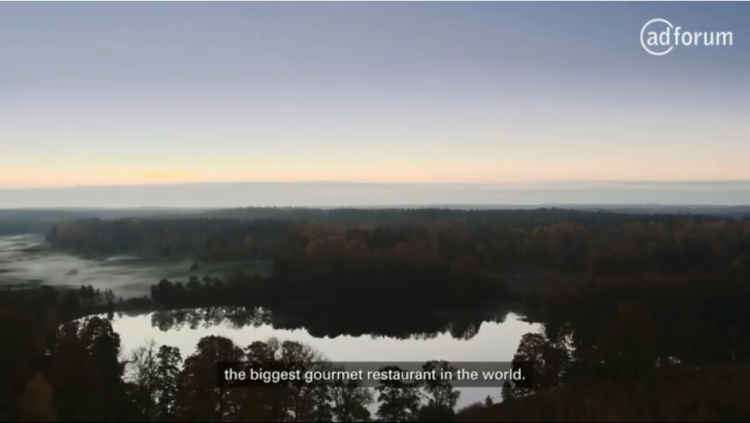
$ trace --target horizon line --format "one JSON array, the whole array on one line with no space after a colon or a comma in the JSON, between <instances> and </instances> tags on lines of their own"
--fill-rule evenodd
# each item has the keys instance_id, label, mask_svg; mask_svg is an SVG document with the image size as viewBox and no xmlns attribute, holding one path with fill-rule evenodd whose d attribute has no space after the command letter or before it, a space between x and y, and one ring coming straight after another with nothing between
<instances>
[{"instance_id":1,"label":"horizon line","mask_svg":"<svg viewBox=\"0 0 750 423\"><path fill-rule=\"evenodd\" d=\"M210 207L188 206L143 206L121 207L87 206L65 207L42 206L38 207L8 207L0 206L0 211L65 211L69 212L84 211L124 211L128 210L149 211L188 211L192 212L199 211L211 212L244 209L295 209L318 210L379 210L444 209L483 210L518 210L556 209L575 210L590 208L601 210L611 209L644 208L652 209L665 208L678 208L690 209L697 208L740 209L750 207L750 203L734 204L709 203L705 204L686 203L672 204L647 202L639 203L578 203L553 202L549 203L451 203L397 204L379 205L375 204L367 205L319 205L297 206L275 206L271 205L263 206L214 206Z\"/></svg>"},{"instance_id":2,"label":"horizon line","mask_svg":"<svg viewBox=\"0 0 750 423\"><path fill-rule=\"evenodd\" d=\"M26 190L60 190L98 188L126 188L171 187L205 185L236 185L243 184L266 185L312 185L321 184L364 185L419 186L486 186L490 187L536 185L602 184L680 184L701 183L705 184L750 183L750 179L696 179L674 180L662 180L645 179L641 180L582 180L548 181L506 182L396 182L319 180L281 181L218 181L128 184L77 185L67 186L0 187L0 191L5 190L19 191Z\"/></svg>"}]
</instances>

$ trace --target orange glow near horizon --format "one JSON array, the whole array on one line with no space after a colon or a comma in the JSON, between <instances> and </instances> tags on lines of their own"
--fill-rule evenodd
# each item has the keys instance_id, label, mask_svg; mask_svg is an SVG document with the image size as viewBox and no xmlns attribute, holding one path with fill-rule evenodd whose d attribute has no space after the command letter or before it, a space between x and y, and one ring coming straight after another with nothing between
<instances>
[{"instance_id":1,"label":"orange glow near horizon","mask_svg":"<svg viewBox=\"0 0 750 423\"><path fill-rule=\"evenodd\" d=\"M409 165L404 163L387 167L374 164L359 163L346 166L321 165L317 170L314 166L256 166L252 169L243 168L204 169L192 172L175 170L108 171L99 169L75 169L65 168L51 169L46 172L28 169L6 173L0 176L0 188L57 188L81 186L142 185L157 185L191 183L248 182L304 182L327 181L374 183L466 183L489 184L520 183L546 183L576 181L600 182L605 181L624 181L737 180L750 179L750 172L743 166L723 166L719 168L708 163L701 167L684 168L657 163L633 163L626 160L603 163L579 163L561 160L553 164L540 160L535 164L517 162L475 163L455 163L450 166Z\"/></svg>"}]
</instances>

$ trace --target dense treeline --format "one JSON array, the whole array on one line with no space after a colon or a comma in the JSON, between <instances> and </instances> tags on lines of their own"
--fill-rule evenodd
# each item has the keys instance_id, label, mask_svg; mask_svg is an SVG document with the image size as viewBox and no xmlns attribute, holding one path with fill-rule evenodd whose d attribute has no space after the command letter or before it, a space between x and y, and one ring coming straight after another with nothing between
<instances>
[{"instance_id":1,"label":"dense treeline","mask_svg":"<svg viewBox=\"0 0 750 423\"><path fill-rule=\"evenodd\" d=\"M173 219L188 215L195 216L206 212L198 209L143 209L139 208L135 209L53 209L0 209L0 236L13 235L44 234L49 232L55 225L70 221L95 218L104 219L139 218L156 219Z\"/></svg>"},{"instance_id":2,"label":"dense treeline","mask_svg":"<svg viewBox=\"0 0 750 423\"><path fill-rule=\"evenodd\" d=\"M162 256L191 254L198 260L298 259L304 257L329 255L332 250L344 250L349 256L409 256L416 260L439 262L447 265L461 257L472 260L483 271L553 271L606 276L697 274L743 274L750 271L750 219L740 220L715 216L637 215L550 209L532 210L482 210L474 211L427 209L393 211L392 210L306 210L311 216L321 215L329 218L298 220L269 219L245 221L225 219L80 221L56 225L47 237L53 246L89 253L141 253Z\"/></svg>"},{"instance_id":3,"label":"dense treeline","mask_svg":"<svg viewBox=\"0 0 750 423\"><path fill-rule=\"evenodd\" d=\"M439 218L448 218L464 216L469 211L473 214L479 212L495 216L502 212L505 217L520 223L527 221L529 207L512 206L500 207L488 205L467 206L435 206L430 207L402 208L385 207L375 208L332 208L278 207L254 207L214 210L196 215L196 217L242 220L273 219L325 222L347 225L378 224L397 224L418 223ZM624 205L592 206L569 206L562 212L573 211L605 211L623 214L640 214L651 215L658 214L707 215L737 217L750 216L750 206L676 206L654 205L629 206Z\"/></svg>"},{"instance_id":4,"label":"dense treeline","mask_svg":"<svg viewBox=\"0 0 750 423\"><path fill-rule=\"evenodd\" d=\"M0 285L0 291L0 307L21 305L27 310L37 315L43 314L47 308L54 308L57 313L61 313L66 316L75 316L83 312L99 312L109 310L113 310L116 297L110 289L102 291L91 286L81 286L77 289L68 288L58 289L43 285L37 287L31 286L14 286Z\"/></svg>"},{"instance_id":5,"label":"dense treeline","mask_svg":"<svg viewBox=\"0 0 750 423\"><path fill-rule=\"evenodd\" d=\"M354 210L325 211L346 222L345 216L379 217L388 222L392 215L411 219L412 223L350 226L325 222L282 220L233 221L229 220L104 221L86 220L57 226L48 236L53 245L88 251L99 250L122 253L142 248L157 254L192 254L200 260L246 260L271 259L271 276L237 274L179 282L162 281L152 288L151 296L166 308L230 305L263 306L286 304L317 307L334 304L338 308L384 305L407 309L469 308L514 298L519 291L517 280L512 290L509 285L519 273L533 273L538 282L556 279L570 291L586 280L590 284L612 283L646 278L654 282L675 282L696 277L738 280L750 275L750 221L706 216L626 215L558 210L514 211L466 211L422 209L401 212Z\"/></svg>"},{"instance_id":6,"label":"dense treeline","mask_svg":"<svg viewBox=\"0 0 750 423\"><path fill-rule=\"evenodd\" d=\"M192 307L220 305L273 306L286 305L297 307L318 307L329 306L340 309L382 306L386 304L401 309L435 309L443 307L471 307L499 300L507 300L511 298L502 284L480 274L476 263L470 258L458 258L448 265L416 263L399 259L364 257L353 258L333 256L297 259L283 259L274 263L272 275L267 277L255 275L237 275L228 277L224 280L207 276L201 279L193 275L186 284L164 280L151 287L151 297L159 304L167 308Z\"/></svg>"},{"instance_id":7,"label":"dense treeline","mask_svg":"<svg viewBox=\"0 0 750 423\"><path fill-rule=\"evenodd\" d=\"M207 219L175 220L112 220L86 219L55 225L48 234L46 239L54 246L91 254L142 253L157 256L165 256L195 254L202 258L210 259L215 255L225 259L267 257L276 252L273 248L274 242L287 238L293 226L290 222L268 220L249 222ZM251 242L257 240L265 248L254 248ZM235 247L241 247L243 255L233 254Z\"/></svg>"}]
</instances>

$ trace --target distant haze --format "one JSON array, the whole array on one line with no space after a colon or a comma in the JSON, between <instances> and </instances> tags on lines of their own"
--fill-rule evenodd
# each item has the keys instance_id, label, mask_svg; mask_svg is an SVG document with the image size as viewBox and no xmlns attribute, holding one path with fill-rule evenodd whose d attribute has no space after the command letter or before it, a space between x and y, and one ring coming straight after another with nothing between
<instances>
[{"instance_id":1,"label":"distant haze","mask_svg":"<svg viewBox=\"0 0 750 423\"><path fill-rule=\"evenodd\" d=\"M327 182L307 183L231 183L58 188L30 189L0 189L0 208L78 208L95 207L118 208L149 207L192 208L216 208L262 206L299 206L303 207L364 206L484 205L625 205L648 204L673 205L750 205L750 181L725 181L721 182L621 182L487 185L483 184L399 184Z\"/></svg>"}]
</instances>

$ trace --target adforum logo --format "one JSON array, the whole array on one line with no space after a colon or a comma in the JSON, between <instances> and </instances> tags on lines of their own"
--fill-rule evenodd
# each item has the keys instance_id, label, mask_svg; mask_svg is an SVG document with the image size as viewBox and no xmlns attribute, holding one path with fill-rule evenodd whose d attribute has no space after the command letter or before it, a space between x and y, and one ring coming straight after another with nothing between
<instances>
[{"instance_id":1,"label":"adforum logo","mask_svg":"<svg viewBox=\"0 0 750 423\"><path fill-rule=\"evenodd\" d=\"M733 35L731 31L714 32L704 31L685 31L681 26L676 26L664 19L657 18L649 21L645 24L641 30L640 37L643 48L650 54L657 56L663 56L670 52L676 47L719 46L731 46L733 43Z\"/></svg>"}]
</instances>

